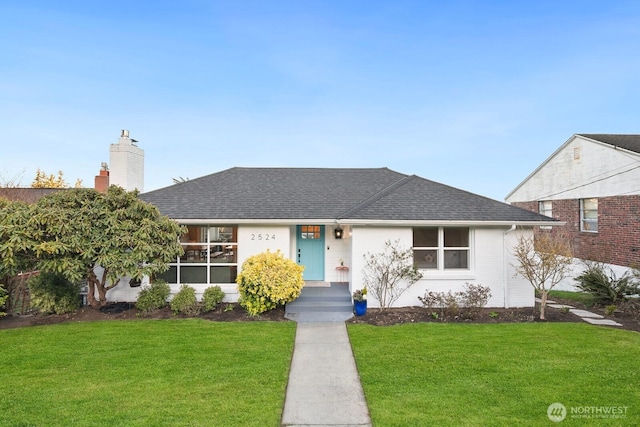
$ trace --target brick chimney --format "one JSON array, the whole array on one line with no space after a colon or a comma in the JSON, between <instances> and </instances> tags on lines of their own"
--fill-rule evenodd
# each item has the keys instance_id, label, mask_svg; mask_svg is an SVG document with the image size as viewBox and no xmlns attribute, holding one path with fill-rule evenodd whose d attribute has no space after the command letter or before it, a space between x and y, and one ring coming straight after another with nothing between
<instances>
[{"instance_id":1,"label":"brick chimney","mask_svg":"<svg viewBox=\"0 0 640 427\"><path fill-rule=\"evenodd\" d=\"M109 172L108 168L107 163L103 162L101 166L101 171L100 169L99 175L95 176L95 182L94 187L96 191L103 193L108 189L109 185Z\"/></svg>"}]
</instances>

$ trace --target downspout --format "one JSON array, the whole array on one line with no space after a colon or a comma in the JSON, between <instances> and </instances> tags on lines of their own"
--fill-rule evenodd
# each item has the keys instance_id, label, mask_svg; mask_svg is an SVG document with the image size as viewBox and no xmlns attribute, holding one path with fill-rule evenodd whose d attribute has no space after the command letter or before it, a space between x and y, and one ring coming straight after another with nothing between
<instances>
[{"instance_id":1,"label":"downspout","mask_svg":"<svg viewBox=\"0 0 640 427\"><path fill-rule=\"evenodd\" d=\"M504 306L505 308L509 308L508 287L508 280L507 275L508 267L506 264L506 253L508 249L506 243L506 235L516 230L516 226L514 223L508 230L503 233L503 284Z\"/></svg>"}]
</instances>

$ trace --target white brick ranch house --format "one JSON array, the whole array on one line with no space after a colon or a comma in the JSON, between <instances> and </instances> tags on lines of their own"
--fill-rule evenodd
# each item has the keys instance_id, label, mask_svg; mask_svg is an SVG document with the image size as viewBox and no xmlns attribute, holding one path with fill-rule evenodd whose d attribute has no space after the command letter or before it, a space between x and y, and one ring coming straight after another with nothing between
<instances>
[{"instance_id":1,"label":"white brick ranch house","mask_svg":"<svg viewBox=\"0 0 640 427\"><path fill-rule=\"evenodd\" d=\"M426 290L444 291L461 289L466 282L490 286L492 295L488 307L525 307L534 305L533 287L520 277L515 277L511 250L519 235L531 233L534 226L556 224L558 220L419 177L396 172L386 168L363 169L291 168L241 168L237 167L142 194L141 199L154 204L164 214L187 226L189 231L181 238L186 253L175 262L163 277L176 293L181 284L188 284L200 292L210 285L220 285L226 294L226 301L237 301L236 276L247 257L267 250L276 251L304 266L305 281L348 282L351 290L362 288L362 273L365 253L382 252L386 240L399 240L402 246L413 248L415 263L425 275L396 302L395 306L418 306ZM111 291L110 299L132 299L138 290L121 284ZM378 306L377 301L369 299L369 306Z\"/></svg>"}]
</instances>

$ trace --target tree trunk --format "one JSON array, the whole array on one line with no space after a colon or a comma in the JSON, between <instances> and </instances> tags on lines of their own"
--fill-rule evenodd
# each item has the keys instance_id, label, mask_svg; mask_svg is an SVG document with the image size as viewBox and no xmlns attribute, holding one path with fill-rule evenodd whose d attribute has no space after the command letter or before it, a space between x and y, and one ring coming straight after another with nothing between
<instances>
[{"instance_id":1,"label":"tree trunk","mask_svg":"<svg viewBox=\"0 0 640 427\"><path fill-rule=\"evenodd\" d=\"M97 287L99 296L98 305L100 307L104 307L107 303L106 293L107 291L105 287L101 282Z\"/></svg>"},{"instance_id":2,"label":"tree trunk","mask_svg":"<svg viewBox=\"0 0 640 427\"><path fill-rule=\"evenodd\" d=\"M546 290L542 290L541 293L540 313L540 320L546 320L545 315L545 311L548 291Z\"/></svg>"},{"instance_id":3,"label":"tree trunk","mask_svg":"<svg viewBox=\"0 0 640 427\"><path fill-rule=\"evenodd\" d=\"M95 298L95 282L90 276L87 281L88 282L87 303L93 308L99 308L99 307Z\"/></svg>"},{"instance_id":4,"label":"tree trunk","mask_svg":"<svg viewBox=\"0 0 640 427\"><path fill-rule=\"evenodd\" d=\"M89 269L89 274L87 279L88 285L87 303L94 309L98 309L106 305L106 290L103 281L99 281L91 266ZM98 299L95 298L95 293L96 289L98 292Z\"/></svg>"}]
</instances>

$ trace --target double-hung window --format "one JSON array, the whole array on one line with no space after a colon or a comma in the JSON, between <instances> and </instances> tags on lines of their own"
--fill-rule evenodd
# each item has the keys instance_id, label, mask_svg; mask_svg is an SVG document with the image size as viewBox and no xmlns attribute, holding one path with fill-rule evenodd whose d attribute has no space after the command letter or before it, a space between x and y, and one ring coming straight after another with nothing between
<instances>
[{"instance_id":1,"label":"double-hung window","mask_svg":"<svg viewBox=\"0 0 640 427\"><path fill-rule=\"evenodd\" d=\"M581 231L590 232L598 232L598 198L590 198L588 199L580 199L580 223Z\"/></svg>"},{"instance_id":2,"label":"double-hung window","mask_svg":"<svg viewBox=\"0 0 640 427\"><path fill-rule=\"evenodd\" d=\"M538 204L538 210L541 215L544 215L549 217L553 217L552 203L553 202L548 200L546 201L539 201ZM541 229L550 229L553 227L547 226L542 226Z\"/></svg>"},{"instance_id":3,"label":"double-hung window","mask_svg":"<svg viewBox=\"0 0 640 427\"><path fill-rule=\"evenodd\" d=\"M469 269L470 248L469 241L470 232L468 227L415 227L413 230L413 247L414 263L417 268L438 270Z\"/></svg>"}]
</instances>

